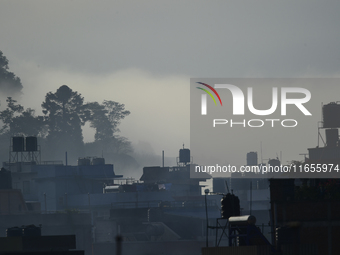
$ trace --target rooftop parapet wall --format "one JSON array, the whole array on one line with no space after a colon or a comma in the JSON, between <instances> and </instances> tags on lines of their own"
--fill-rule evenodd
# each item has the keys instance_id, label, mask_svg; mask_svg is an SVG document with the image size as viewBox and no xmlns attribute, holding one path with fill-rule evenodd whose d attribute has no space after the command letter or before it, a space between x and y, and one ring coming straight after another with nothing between
<instances>
[{"instance_id":1,"label":"rooftop parapet wall","mask_svg":"<svg viewBox=\"0 0 340 255\"><path fill-rule=\"evenodd\" d=\"M62 166L54 165L48 166L40 165L34 166L34 170L38 173L36 179L53 178L59 177L66 178L75 177L77 176L85 178L94 179L101 178L99 179L113 178L117 177L114 172L113 164L107 164L105 165L96 165L74 166Z\"/></svg>"}]
</instances>

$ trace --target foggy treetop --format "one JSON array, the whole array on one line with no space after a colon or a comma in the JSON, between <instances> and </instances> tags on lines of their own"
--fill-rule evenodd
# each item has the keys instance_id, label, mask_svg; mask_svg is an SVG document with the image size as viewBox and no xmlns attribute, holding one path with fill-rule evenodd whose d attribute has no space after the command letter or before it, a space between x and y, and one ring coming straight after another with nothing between
<instances>
[{"instance_id":1,"label":"foggy treetop","mask_svg":"<svg viewBox=\"0 0 340 255\"><path fill-rule=\"evenodd\" d=\"M16 101L12 96L20 94L22 87L21 80L12 73L8 71L8 60L0 50L0 90L3 95L7 95L6 104L2 104L5 109L0 112L0 118L1 122L0 135L1 140L14 136L36 136L40 138L48 155L53 158L58 155L67 150L75 158L86 152L82 131L82 127L88 122L90 127L95 129L94 142L86 147L92 146L91 153L98 154L99 152L110 151L114 153L124 153L131 152L132 148L129 140L115 134L120 131L118 127L122 120L131 113L126 110L124 104L109 100L105 100L101 103L95 102L84 102L84 98L77 91L73 91L69 86L65 85L60 86L55 92L48 92L43 103L41 104L43 115L38 117L35 113L35 109L29 108L25 108ZM0 154L4 154L5 149L2 149Z\"/></svg>"},{"instance_id":2,"label":"foggy treetop","mask_svg":"<svg viewBox=\"0 0 340 255\"><path fill-rule=\"evenodd\" d=\"M0 93L4 94L4 93L11 96L20 94L23 87L21 83L20 78L18 77L13 73L9 71L9 65L8 67L9 62L5 55L4 57L2 50L1 52L0 50Z\"/></svg>"}]
</instances>

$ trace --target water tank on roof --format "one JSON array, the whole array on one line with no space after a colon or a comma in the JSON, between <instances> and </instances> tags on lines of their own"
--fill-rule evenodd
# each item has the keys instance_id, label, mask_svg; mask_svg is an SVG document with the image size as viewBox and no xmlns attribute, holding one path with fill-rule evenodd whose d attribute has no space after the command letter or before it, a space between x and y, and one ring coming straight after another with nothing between
<instances>
[{"instance_id":1,"label":"water tank on roof","mask_svg":"<svg viewBox=\"0 0 340 255\"><path fill-rule=\"evenodd\" d=\"M254 166L258 165L258 163L257 152L250 152L248 153L247 154L247 166Z\"/></svg>"},{"instance_id":2,"label":"water tank on roof","mask_svg":"<svg viewBox=\"0 0 340 255\"><path fill-rule=\"evenodd\" d=\"M41 228L34 225L27 225L29 226L24 226L22 230L23 236L41 236Z\"/></svg>"},{"instance_id":3,"label":"water tank on roof","mask_svg":"<svg viewBox=\"0 0 340 255\"><path fill-rule=\"evenodd\" d=\"M12 137L12 140L13 152L20 152L24 151L24 137Z\"/></svg>"},{"instance_id":4,"label":"water tank on roof","mask_svg":"<svg viewBox=\"0 0 340 255\"><path fill-rule=\"evenodd\" d=\"M181 149L180 148L179 155L179 162L182 163L189 163L191 161L190 156L190 150L188 149L183 149L185 148Z\"/></svg>"},{"instance_id":5,"label":"water tank on roof","mask_svg":"<svg viewBox=\"0 0 340 255\"><path fill-rule=\"evenodd\" d=\"M230 217L229 220L229 224L232 225L255 225L256 221L256 217L251 215L244 215L246 216L242 216Z\"/></svg>"},{"instance_id":6,"label":"water tank on roof","mask_svg":"<svg viewBox=\"0 0 340 255\"><path fill-rule=\"evenodd\" d=\"M105 159L103 158L93 158L92 161L92 165L105 165Z\"/></svg>"},{"instance_id":7,"label":"water tank on roof","mask_svg":"<svg viewBox=\"0 0 340 255\"><path fill-rule=\"evenodd\" d=\"M327 129L325 130L326 136L326 143L328 147L336 147L337 145L337 143L339 139L339 134L338 129Z\"/></svg>"},{"instance_id":8,"label":"water tank on roof","mask_svg":"<svg viewBox=\"0 0 340 255\"><path fill-rule=\"evenodd\" d=\"M334 102L333 102L323 106L322 110L323 114L323 128L339 128L340 126L340 104L338 104Z\"/></svg>"},{"instance_id":9,"label":"water tank on roof","mask_svg":"<svg viewBox=\"0 0 340 255\"><path fill-rule=\"evenodd\" d=\"M79 166L90 165L91 164L91 160L88 158L79 158L78 160L78 164Z\"/></svg>"},{"instance_id":10,"label":"water tank on roof","mask_svg":"<svg viewBox=\"0 0 340 255\"><path fill-rule=\"evenodd\" d=\"M37 137L31 136L30 137L26 137L26 151L37 151L38 149L37 141Z\"/></svg>"},{"instance_id":11,"label":"water tank on roof","mask_svg":"<svg viewBox=\"0 0 340 255\"><path fill-rule=\"evenodd\" d=\"M7 237L22 236L23 234L22 228L16 227L10 227L12 228L7 228L6 231L6 235Z\"/></svg>"},{"instance_id":12,"label":"water tank on roof","mask_svg":"<svg viewBox=\"0 0 340 255\"><path fill-rule=\"evenodd\" d=\"M299 241L299 229L300 223L298 222L293 222L289 225L294 225L292 226L284 226L276 228L276 241L278 245L284 245L298 243Z\"/></svg>"},{"instance_id":13,"label":"water tank on roof","mask_svg":"<svg viewBox=\"0 0 340 255\"><path fill-rule=\"evenodd\" d=\"M163 212L161 208L149 208L147 212L148 223L149 222L158 222L162 221L163 216Z\"/></svg>"},{"instance_id":14,"label":"water tank on roof","mask_svg":"<svg viewBox=\"0 0 340 255\"><path fill-rule=\"evenodd\" d=\"M233 194L227 193L229 194L224 195L221 200L221 217L225 219L227 219L232 216L239 216L240 214L240 201L238 197Z\"/></svg>"},{"instance_id":15,"label":"water tank on roof","mask_svg":"<svg viewBox=\"0 0 340 255\"><path fill-rule=\"evenodd\" d=\"M269 165L275 167L276 166L280 166L281 163L280 162L278 159L270 159L268 162Z\"/></svg>"}]
</instances>

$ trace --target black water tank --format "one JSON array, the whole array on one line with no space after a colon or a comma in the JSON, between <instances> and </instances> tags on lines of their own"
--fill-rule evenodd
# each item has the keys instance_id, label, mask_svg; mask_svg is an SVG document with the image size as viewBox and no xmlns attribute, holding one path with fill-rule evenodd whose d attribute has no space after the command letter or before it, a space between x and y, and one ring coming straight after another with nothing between
<instances>
[{"instance_id":1,"label":"black water tank","mask_svg":"<svg viewBox=\"0 0 340 255\"><path fill-rule=\"evenodd\" d=\"M280 227L276 228L276 241L277 245L286 245L299 243L299 228L297 227L292 227L282 226L284 227Z\"/></svg>"},{"instance_id":2,"label":"black water tank","mask_svg":"<svg viewBox=\"0 0 340 255\"><path fill-rule=\"evenodd\" d=\"M221 200L221 217L225 219L227 219L232 216L240 216L240 201L238 197L233 194L227 193L229 194L224 195L222 199Z\"/></svg>"},{"instance_id":3,"label":"black water tank","mask_svg":"<svg viewBox=\"0 0 340 255\"><path fill-rule=\"evenodd\" d=\"M24 226L22 229L23 236L41 236L41 228L34 225L27 225L29 226Z\"/></svg>"},{"instance_id":4,"label":"black water tank","mask_svg":"<svg viewBox=\"0 0 340 255\"><path fill-rule=\"evenodd\" d=\"M190 150L188 149L180 149L179 154L179 162L182 163L189 163L191 161L190 156Z\"/></svg>"},{"instance_id":5,"label":"black water tank","mask_svg":"<svg viewBox=\"0 0 340 255\"><path fill-rule=\"evenodd\" d=\"M334 102L328 104L323 106L322 110L323 114L323 127L326 128L339 128L340 126L340 104L338 104Z\"/></svg>"},{"instance_id":6,"label":"black water tank","mask_svg":"<svg viewBox=\"0 0 340 255\"><path fill-rule=\"evenodd\" d=\"M16 227L10 227L12 228L7 228L6 231L6 235L7 237L22 236L23 234L22 228Z\"/></svg>"},{"instance_id":7,"label":"black water tank","mask_svg":"<svg viewBox=\"0 0 340 255\"><path fill-rule=\"evenodd\" d=\"M278 159L271 159L268 161L268 165L275 167L276 166L280 166L281 163L280 162Z\"/></svg>"},{"instance_id":8,"label":"black water tank","mask_svg":"<svg viewBox=\"0 0 340 255\"><path fill-rule=\"evenodd\" d=\"M13 152L20 152L24 151L24 137L12 137Z\"/></svg>"},{"instance_id":9,"label":"black water tank","mask_svg":"<svg viewBox=\"0 0 340 255\"><path fill-rule=\"evenodd\" d=\"M257 152L251 152L247 153L247 165L250 166L256 166L258 165L258 161Z\"/></svg>"},{"instance_id":10,"label":"black water tank","mask_svg":"<svg viewBox=\"0 0 340 255\"><path fill-rule=\"evenodd\" d=\"M92 165L105 165L105 159L103 158L93 158L92 161Z\"/></svg>"},{"instance_id":11,"label":"black water tank","mask_svg":"<svg viewBox=\"0 0 340 255\"><path fill-rule=\"evenodd\" d=\"M90 165L91 163L91 162L90 158L79 158L78 160L78 164L79 166Z\"/></svg>"},{"instance_id":12,"label":"black water tank","mask_svg":"<svg viewBox=\"0 0 340 255\"><path fill-rule=\"evenodd\" d=\"M162 221L163 215L162 209L160 208L149 208L147 212L147 216L148 222L158 222Z\"/></svg>"},{"instance_id":13,"label":"black water tank","mask_svg":"<svg viewBox=\"0 0 340 255\"><path fill-rule=\"evenodd\" d=\"M37 151L38 149L37 141L37 137L31 136L30 137L26 137L26 151Z\"/></svg>"},{"instance_id":14,"label":"black water tank","mask_svg":"<svg viewBox=\"0 0 340 255\"><path fill-rule=\"evenodd\" d=\"M325 130L326 136L326 143L328 147L336 147L337 145L337 143L339 138L339 134L338 129L327 129Z\"/></svg>"}]
</instances>

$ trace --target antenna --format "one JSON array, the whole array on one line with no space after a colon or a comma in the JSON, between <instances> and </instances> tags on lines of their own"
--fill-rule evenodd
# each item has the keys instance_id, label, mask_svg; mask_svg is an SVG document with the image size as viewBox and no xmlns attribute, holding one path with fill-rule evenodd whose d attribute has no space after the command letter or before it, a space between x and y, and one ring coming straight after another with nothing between
<instances>
[{"instance_id":1,"label":"antenna","mask_svg":"<svg viewBox=\"0 0 340 255\"><path fill-rule=\"evenodd\" d=\"M261 164L263 164L263 160L262 147L262 141L260 142L261 152Z\"/></svg>"},{"instance_id":2,"label":"antenna","mask_svg":"<svg viewBox=\"0 0 340 255\"><path fill-rule=\"evenodd\" d=\"M230 193L229 190L228 184L226 179L225 182L228 193Z\"/></svg>"},{"instance_id":3,"label":"antenna","mask_svg":"<svg viewBox=\"0 0 340 255\"><path fill-rule=\"evenodd\" d=\"M164 149L162 152L162 166L164 169Z\"/></svg>"}]
</instances>

